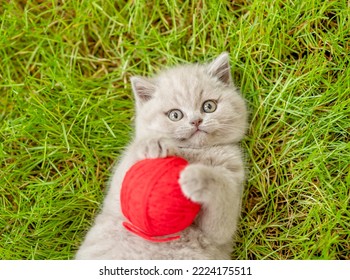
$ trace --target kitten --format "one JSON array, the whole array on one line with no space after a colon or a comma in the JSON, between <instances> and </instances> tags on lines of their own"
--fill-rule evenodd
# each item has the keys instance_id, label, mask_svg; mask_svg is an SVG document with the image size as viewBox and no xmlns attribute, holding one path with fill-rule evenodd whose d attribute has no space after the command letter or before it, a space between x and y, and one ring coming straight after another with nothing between
<instances>
[{"instance_id":1,"label":"kitten","mask_svg":"<svg viewBox=\"0 0 350 280\"><path fill-rule=\"evenodd\" d=\"M245 102L234 87L230 72L228 53L223 53L211 63L202 65L196 64L179 66L165 71L153 78L132 77L131 82L136 101L136 130L134 139L115 168L109 185L109 189L101 211L77 253L76 259L230 259L230 253L233 247L233 238L239 218L244 179L244 166L241 152L238 143L243 137L247 126L247 112ZM190 164L181 172L179 182L184 195L193 201L201 204L201 210L193 224L180 233L181 238L170 242L158 243L151 242L129 232L121 224L126 220L121 212L119 199L121 183L126 172L137 161L147 158L167 157L172 155L184 157Z\"/></svg>"}]
</instances>

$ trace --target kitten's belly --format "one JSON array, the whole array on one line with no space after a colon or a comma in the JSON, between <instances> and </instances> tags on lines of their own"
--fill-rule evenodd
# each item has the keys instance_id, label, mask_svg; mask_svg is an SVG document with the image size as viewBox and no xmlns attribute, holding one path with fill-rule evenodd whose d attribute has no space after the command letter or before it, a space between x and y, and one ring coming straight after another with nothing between
<instances>
[{"instance_id":1,"label":"kitten's belly","mask_svg":"<svg viewBox=\"0 0 350 280\"><path fill-rule=\"evenodd\" d=\"M217 247L210 243L203 237L198 229L192 226L179 233L181 238L174 241L157 243L148 241L127 231L121 224L121 219L115 220L111 224L111 217L104 217L102 213L97 217L95 225L91 229L76 256L77 259L117 259L132 260L143 259L147 260L158 259L190 260L191 259L230 259L230 246L228 245L226 249L222 247Z\"/></svg>"}]
</instances>

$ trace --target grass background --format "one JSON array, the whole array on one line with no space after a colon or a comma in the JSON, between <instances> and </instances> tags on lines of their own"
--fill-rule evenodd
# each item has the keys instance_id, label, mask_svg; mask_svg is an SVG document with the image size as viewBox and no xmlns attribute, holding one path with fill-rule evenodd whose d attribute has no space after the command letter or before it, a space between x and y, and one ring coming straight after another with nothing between
<instances>
[{"instance_id":1,"label":"grass background","mask_svg":"<svg viewBox=\"0 0 350 280\"><path fill-rule=\"evenodd\" d=\"M153 73L165 66L184 62L205 61L224 51L230 52L233 78L249 104L251 115L249 134L242 143L247 155L247 164L250 170L243 202L243 214L232 257L239 259L350 259L350 74L349 61L350 39L349 1L295 0L258 1L254 0L222 1L147 1L143 0L125 1L8 1L0 0L0 259L71 259L90 225L101 203L111 166L129 140L132 130L133 103L128 79L132 75L143 75Z\"/></svg>"}]
</instances>

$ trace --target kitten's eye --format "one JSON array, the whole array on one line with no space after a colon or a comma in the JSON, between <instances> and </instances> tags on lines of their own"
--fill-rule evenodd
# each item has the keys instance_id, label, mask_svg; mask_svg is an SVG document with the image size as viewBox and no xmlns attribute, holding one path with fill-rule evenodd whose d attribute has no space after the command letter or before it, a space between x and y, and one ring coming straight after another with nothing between
<instances>
[{"instance_id":1,"label":"kitten's eye","mask_svg":"<svg viewBox=\"0 0 350 280\"><path fill-rule=\"evenodd\" d=\"M183 118L183 114L180 110L176 109L174 109L168 112L168 118L173 121L175 122L181 120Z\"/></svg>"},{"instance_id":2,"label":"kitten's eye","mask_svg":"<svg viewBox=\"0 0 350 280\"><path fill-rule=\"evenodd\" d=\"M208 100L204 102L202 106L203 111L207 113L213 113L217 108L217 102L213 100Z\"/></svg>"}]
</instances>

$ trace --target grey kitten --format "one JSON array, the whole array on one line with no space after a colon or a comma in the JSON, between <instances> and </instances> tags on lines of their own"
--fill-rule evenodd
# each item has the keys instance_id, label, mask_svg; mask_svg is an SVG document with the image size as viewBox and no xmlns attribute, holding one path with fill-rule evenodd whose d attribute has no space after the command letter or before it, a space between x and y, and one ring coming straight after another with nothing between
<instances>
[{"instance_id":1,"label":"grey kitten","mask_svg":"<svg viewBox=\"0 0 350 280\"><path fill-rule=\"evenodd\" d=\"M136 101L136 126L135 137L116 166L109 184L109 189L101 212L97 217L76 255L76 259L230 259L230 254L233 247L233 238L239 217L245 172L242 156L238 143L243 137L247 127L247 112L245 102L234 86L231 78L228 53L223 53L211 63L202 65L198 64L184 65L167 70L152 78L131 77L131 82ZM193 201L201 204L201 210L193 224L180 233L181 238L170 242L158 243L151 242L129 232L121 224L126 220L120 210L120 187L126 171L138 161L147 158L165 157L175 155L185 158L190 164L181 172L179 182L184 195Z\"/></svg>"}]
</instances>

